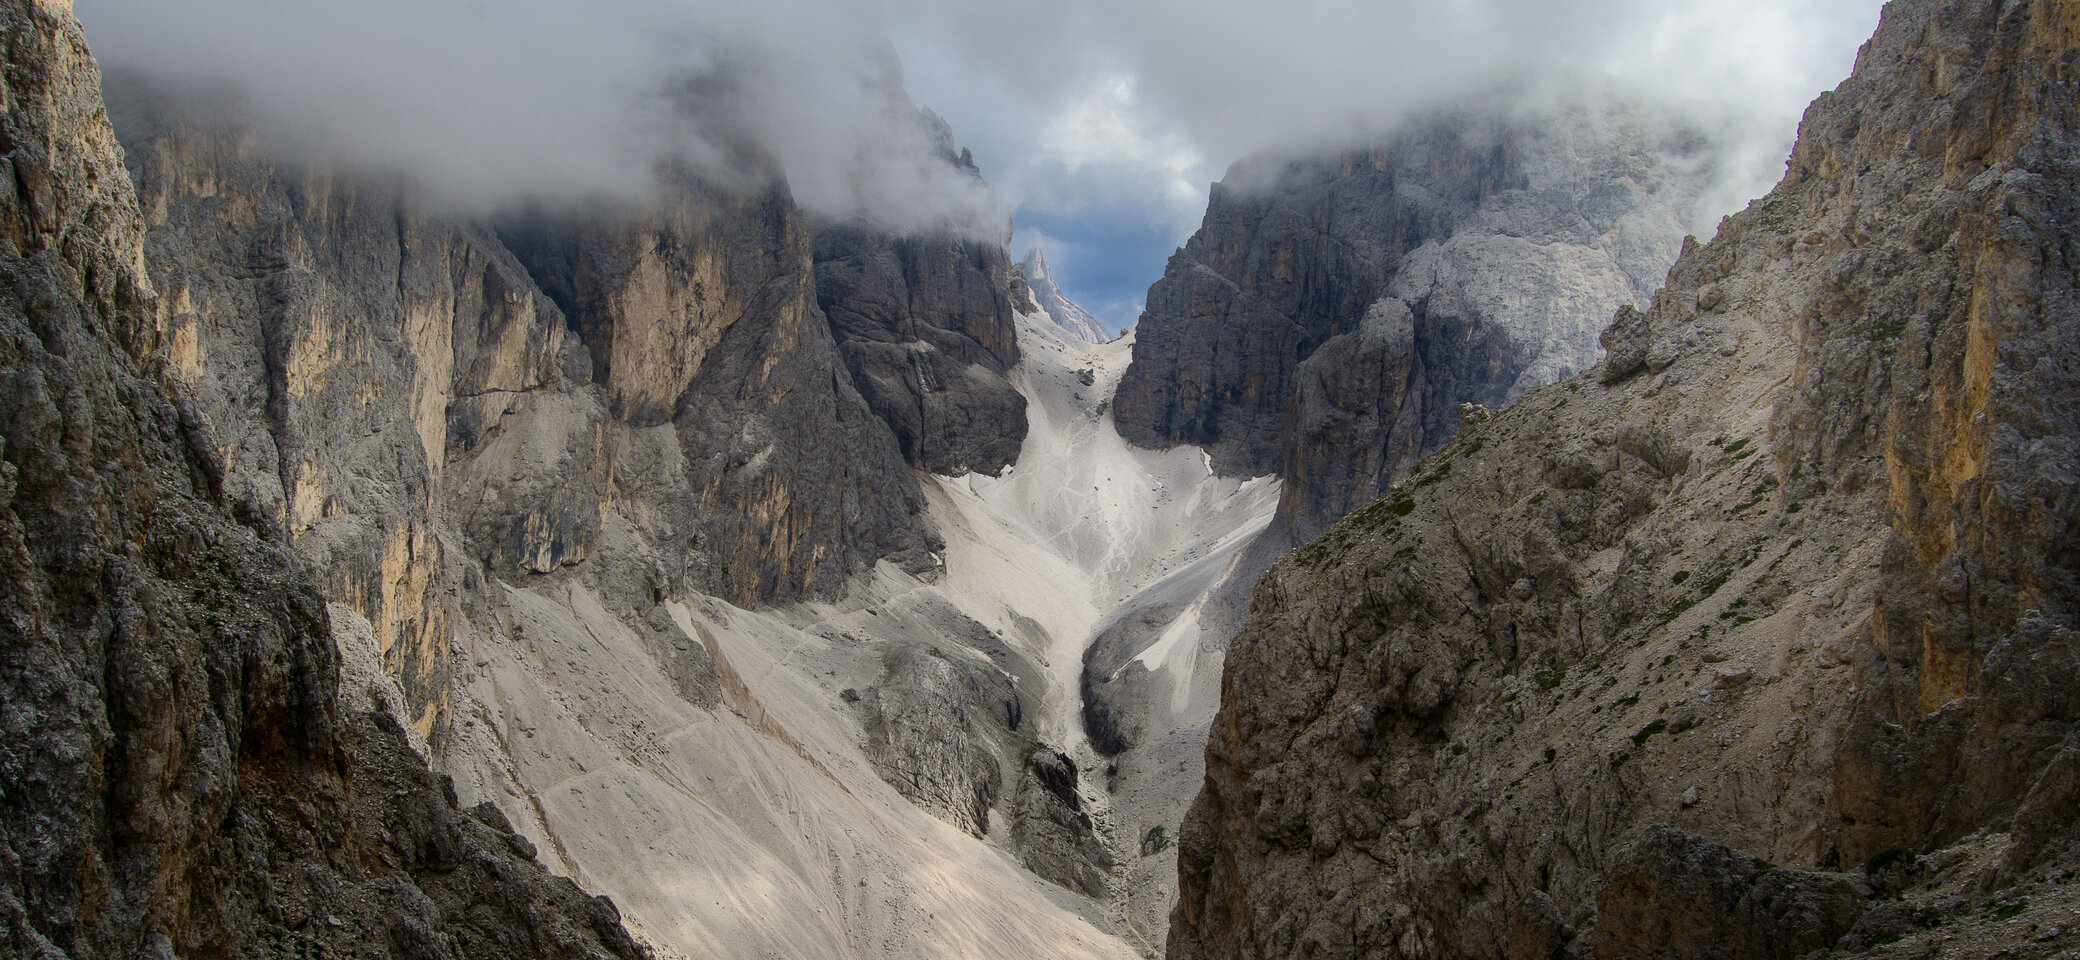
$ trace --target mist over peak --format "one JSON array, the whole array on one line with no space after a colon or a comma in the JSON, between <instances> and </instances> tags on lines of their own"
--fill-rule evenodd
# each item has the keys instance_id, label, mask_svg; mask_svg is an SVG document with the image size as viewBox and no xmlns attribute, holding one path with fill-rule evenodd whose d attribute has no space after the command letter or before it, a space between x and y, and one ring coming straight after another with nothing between
<instances>
[{"instance_id":1,"label":"mist over peak","mask_svg":"<svg viewBox=\"0 0 2080 960\"><path fill-rule=\"evenodd\" d=\"M1048 239L1062 287L1115 328L1131 323L1147 283L1200 220L1210 184L1236 159L1267 150L1357 140L1441 105L1496 89L1497 77L1576 73L1681 104L1714 133L1726 177L1694 218L1700 232L1775 181L1806 101L1846 74L1882 0L1463 0L1445 5L1389 0L1370 4L1064 0L1046 7L925 0L775 0L763 3L537 0L492 5L482 0L346 0L329 4L223 0L100 0L79 10L104 64L157 77L210 78L240 86L271 133L328 162L403 169L439 198L483 208L522 199L585 203L646 196L661 166L723 189L753 189L783 175L796 200L815 215L907 233L944 229L995 237L1015 211L1022 239ZM942 115L974 152L974 166L958 161Z\"/></svg>"},{"instance_id":2,"label":"mist over peak","mask_svg":"<svg viewBox=\"0 0 2080 960\"><path fill-rule=\"evenodd\" d=\"M666 180L692 178L719 190L749 191L784 180L797 202L815 215L905 232L945 230L974 235L1000 235L1008 217L970 163L957 157L948 125L907 97L895 52L871 24L844 11L808 4L763 5L756 11L638 1L600 5L558 1L494 7L478 2L289 4L210 0L173 5L136 0L113 0L82 10L99 58L133 85L230 103L288 157L404 173L433 200L480 210L523 202L638 202Z\"/></svg>"}]
</instances>

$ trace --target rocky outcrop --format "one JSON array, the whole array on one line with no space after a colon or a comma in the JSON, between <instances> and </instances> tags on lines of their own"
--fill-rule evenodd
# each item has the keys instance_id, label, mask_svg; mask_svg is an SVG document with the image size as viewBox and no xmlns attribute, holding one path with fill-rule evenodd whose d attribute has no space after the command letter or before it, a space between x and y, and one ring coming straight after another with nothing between
<instances>
[{"instance_id":1,"label":"rocky outcrop","mask_svg":"<svg viewBox=\"0 0 2080 960\"><path fill-rule=\"evenodd\" d=\"M1031 746L1020 732L1023 709L1011 679L1002 673L920 648L908 648L888 657L879 684L859 695L867 738L867 754L881 776L911 800L980 838L990 831L990 811L1007 792L998 756Z\"/></svg>"},{"instance_id":2,"label":"rocky outcrop","mask_svg":"<svg viewBox=\"0 0 2080 960\"><path fill-rule=\"evenodd\" d=\"M144 206L170 359L227 463L226 489L241 511L282 531L340 601L370 621L387 666L403 680L414 724L439 747L451 708L450 638L488 624L465 622L454 587L473 576L521 583L595 562L632 619L657 615L661 597L692 590L750 604L835 595L853 577L883 558L912 573L931 574L938 542L921 515L922 495L904 460L942 472L1001 469L1018 452L1024 402L1001 376L1018 355L1009 327L1007 256L999 245L834 231L854 254L815 264L812 231L781 189L738 197L686 182L651 210L576 217L538 211L489 224L435 211L399 182L289 163L222 98L128 76L114 86L115 117Z\"/></svg>"},{"instance_id":3,"label":"rocky outcrop","mask_svg":"<svg viewBox=\"0 0 2080 960\"><path fill-rule=\"evenodd\" d=\"M1095 898L1106 897L1115 859L1096 835L1094 824L1079 790L1079 777L1074 759L1044 747L1031 752L1027 758L1022 782L1013 807L1011 831L1023 861L1037 874L1063 886Z\"/></svg>"},{"instance_id":4,"label":"rocky outcrop","mask_svg":"<svg viewBox=\"0 0 2080 960\"><path fill-rule=\"evenodd\" d=\"M98 72L66 4L0 3L8 82L0 135L10 187L0 193L0 565L0 697L7 705L0 755L0 943L8 955L30 957L349 955L380 957L641 957L610 904L546 874L511 831L465 817L387 715L342 711L337 686L341 668L319 592L293 572L279 522L249 510L233 519L232 472L205 409L187 396L163 360L180 339L157 321L145 266L145 226L101 101Z\"/></svg>"},{"instance_id":5,"label":"rocky outcrop","mask_svg":"<svg viewBox=\"0 0 2080 960\"><path fill-rule=\"evenodd\" d=\"M1016 278L1025 282L1038 309L1069 335L1084 342L1098 344L1109 342L1113 338L1095 318L1064 294L1054 280L1043 250L1037 247L1032 249L1014 269Z\"/></svg>"},{"instance_id":6,"label":"rocky outcrop","mask_svg":"<svg viewBox=\"0 0 2080 960\"><path fill-rule=\"evenodd\" d=\"M817 304L810 228L781 188L751 198L717 194L688 182L649 212L614 218L525 217L502 224L499 234L581 335L609 407L603 438L616 498L639 508L628 512L645 551L657 551L663 593L686 588L748 604L837 595L848 579L884 557L915 573L930 570L936 541L919 516L923 503L890 430L851 384L826 317Z\"/></svg>"},{"instance_id":7,"label":"rocky outcrop","mask_svg":"<svg viewBox=\"0 0 2080 960\"><path fill-rule=\"evenodd\" d=\"M996 474L1016 459L1026 432L1025 400L1004 376L1019 360L1011 296L1012 270L1004 244L946 234L898 238L854 224L825 228L814 239L817 294L855 384L872 409L893 429L906 461L920 469L951 477L973 472Z\"/></svg>"},{"instance_id":8,"label":"rocky outcrop","mask_svg":"<svg viewBox=\"0 0 2080 960\"><path fill-rule=\"evenodd\" d=\"M1204 223L1151 290L1137 333L1134 364L1120 385L1116 405L1122 435L1144 446L1202 445L1224 474L1283 478L1282 516L1304 541L1371 498L1456 434L1462 401L1495 407L1596 362L1595 333L1618 305L1644 303L1678 252L1693 205L1710 182L1715 147L1702 133L1624 99L1577 93L1580 101L1556 109L1484 107L1443 113L1411 124L1374 146L1325 156L1252 158L1239 164L1214 188Z\"/></svg>"},{"instance_id":9,"label":"rocky outcrop","mask_svg":"<svg viewBox=\"0 0 2080 960\"><path fill-rule=\"evenodd\" d=\"M1784 182L1682 257L1648 309L1619 311L1600 371L1528 393L1422 464L1413 477L1279 564L1259 586L1254 614L1231 648L1203 791L1179 838L1181 896L1169 943L1171 957L1789 956L1879 949L1950 956L2049 956L2080 942L2060 913L2077 900L2070 822L2080 680L2080 566L2071 546L2080 503L2080 397L2068 359L2080 346L2069 245L2080 220L2075 188L2074 5L2064 1L1944 3L1893 2L1852 77L1809 109Z\"/></svg>"}]
</instances>

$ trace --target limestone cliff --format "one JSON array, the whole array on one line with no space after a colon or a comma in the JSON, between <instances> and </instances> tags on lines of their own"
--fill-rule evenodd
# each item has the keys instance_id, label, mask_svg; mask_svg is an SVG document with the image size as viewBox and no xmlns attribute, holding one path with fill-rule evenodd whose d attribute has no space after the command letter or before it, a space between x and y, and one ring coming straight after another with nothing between
<instances>
[{"instance_id":1,"label":"limestone cliff","mask_svg":"<svg viewBox=\"0 0 2080 960\"><path fill-rule=\"evenodd\" d=\"M1715 145L1697 128L1622 97L1580 90L1546 99L1519 92L1496 98L1520 106L1456 108L1413 121L1371 146L1323 155L1256 157L1236 165L1213 191L1203 225L1150 290L1130 369L1116 400L1121 431L1137 445L1205 445L1223 474L1280 476L1285 484L1281 515L1303 541L1370 499L1455 434L1462 401L1496 406L1595 362L1595 333L1617 305L1645 303L1679 250L1691 208L1712 179Z\"/></svg>"},{"instance_id":2,"label":"limestone cliff","mask_svg":"<svg viewBox=\"0 0 2080 960\"><path fill-rule=\"evenodd\" d=\"M380 957L641 957L610 904L547 874L499 817L466 818L388 716L341 709L339 660L318 591L294 572L279 521L248 512L234 520L227 463L205 410L187 397L162 359L180 340L155 317L145 266L145 227L100 97L99 75L67 3L0 3L7 83L0 135L9 188L0 191L0 565L0 728L0 953L35 958L341 955Z\"/></svg>"},{"instance_id":3,"label":"limestone cliff","mask_svg":"<svg viewBox=\"0 0 2080 960\"><path fill-rule=\"evenodd\" d=\"M630 925L671 957L768 950L792 956L858 956L852 943L874 940L876 955L927 957L969 946L1006 955L1063 942L1071 955L1107 956L1119 949L982 839L991 833L1042 876L1098 897L1110 860L1077 796L1044 776L1059 749L1022 718L1044 701L1034 649L1016 648L945 600L922 601L918 620L828 654L822 698L800 701L801 664L750 672L731 663L824 642L833 602L900 606L944 576L942 540L926 510L930 474L1001 473L1026 437L1025 399L1006 376L1020 358L1003 242L952 234L905 235L811 220L776 179L749 193L670 176L650 201L585 210L548 205L486 217L451 211L398 177L293 159L225 93L131 75L110 84L149 231L144 240L172 375L204 421L232 508L293 546L333 603L343 647L367 646L384 676L356 682L405 718L471 802L485 801L537 843L543 861L627 908ZM801 850L794 817L843 823L844 846ZM709 896L745 868L762 872L759 904ZM605 813L595 802L603 775L649 806ZM736 797L713 781L752 769L766 790ZM983 909L1018 915L969 933ZM918 883L923 861L955 880ZM649 819L672 820L669 840L651 836Z\"/></svg>"},{"instance_id":4,"label":"limestone cliff","mask_svg":"<svg viewBox=\"0 0 2080 960\"><path fill-rule=\"evenodd\" d=\"M1620 309L1593 373L1532 391L1419 466L1416 474L1274 568L1230 654L1202 793L1180 837L1180 895L1169 944L1171 957L1789 957L1878 950L1885 955L2048 957L2077 945L2074 817L2080 813L2080 585L2075 279L2077 101L2069 74L2080 51L2080 8L2065 0L1895 0L1851 78L1811 106L1784 182L1682 257L1648 310Z\"/></svg>"},{"instance_id":5,"label":"limestone cliff","mask_svg":"<svg viewBox=\"0 0 2080 960\"><path fill-rule=\"evenodd\" d=\"M123 76L115 87L116 118L150 225L150 257L173 365L218 433L232 499L261 522L279 526L326 581L328 594L370 620L388 667L403 679L415 725L440 743L450 710L449 638L484 625L463 623L454 586L474 576L521 583L594 561L634 615L687 590L750 604L833 595L879 559L930 575L936 547L909 464L946 473L1002 469L1024 432L1023 401L1001 376L1018 355L1009 330L1008 259L1000 244L829 230L820 241L781 188L742 197L683 182L650 209L577 216L535 211L489 223L440 212L399 181L288 162L225 98Z\"/></svg>"},{"instance_id":6,"label":"limestone cliff","mask_svg":"<svg viewBox=\"0 0 2080 960\"><path fill-rule=\"evenodd\" d=\"M951 477L973 472L996 474L1016 459L1027 429L1024 399L1005 377L1019 359L1011 294L1011 268L1004 243L949 235L895 237L857 224L822 228L815 238L815 271L818 297L858 391L893 430L906 460L920 469Z\"/></svg>"},{"instance_id":7,"label":"limestone cliff","mask_svg":"<svg viewBox=\"0 0 2080 960\"><path fill-rule=\"evenodd\" d=\"M1114 339L1094 317L1064 294L1055 281L1043 250L1037 247L1029 251L1016 268L1018 278L1024 281L1031 293L1036 307L1072 337L1087 343L1102 344Z\"/></svg>"}]
</instances>

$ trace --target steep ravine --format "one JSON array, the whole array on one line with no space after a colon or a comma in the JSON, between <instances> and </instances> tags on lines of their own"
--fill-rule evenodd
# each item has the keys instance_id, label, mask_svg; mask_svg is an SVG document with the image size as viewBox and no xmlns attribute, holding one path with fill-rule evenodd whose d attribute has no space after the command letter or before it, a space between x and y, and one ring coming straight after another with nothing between
<instances>
[{"instance_id":1,"label":"steep ravine","mask_svg":"<svg viewBox=\"0 0 2080 960\"><path fill-rule=\"evenodd\" d=\"M668 620L622 623L581 586L505 591L511 629L472 646L450 758L464 794L490 796L538 839L548 860L615 900L660 953L701 957L703 948L797 956L952 956L1020 949L1036 956L1114 956L1123 947L1063 911L1082 911L1148 950L1160 949L1160 918L1170 904L1174 851L1142 857L1141 838L1152 825L1171 833L1199 772L1186 753L1139 791L1108 790L1107 761L1084 742L1078 693L1085 645L1106 622L1147 603L1152 590L1208 590L1275 508L1276 484L1215 479L1196 450L1156 454L1127 447L1102 413L1107 382L1124 366L1127 344L1082 344L1035 315L1018 319L1023 359L1010 376L1027 398L1031 427L1017 465L1004 476L929 477L928 512L944 540L943 574L922 580L887 564L840 601L747 610L710 598L666 604ZM703 709L644 636L662 630L676 645L699 644L718 669ZM1180 699L1179 717L1211 715L1211 676L1193 673L1186 648L1160 677L1197 697ZM1049 887L1018 868L1019 862L1069 889Z\"/></svg>"},{"instance_id":2,"label":"steep ravine","mask_svg":"<svg viewBox=\"0 0 2080 960\"><path fill-rule=\"evenodd\" d=\"M1258 586L1254 614L1231 648L1202 791L1181 838L1181 895L1168 942L1171 958L2067 956L2079 945L2080 637L2080 459L2080 310L2075 310L2080 108L2070 76L2080 52L2080 6L2066 0L1895 0L1850 78L1809 108L1784 181L1682 257L1648 310L1619 310L1599 366L1476 423L1382 498L1283 560Z\"/></svg>"}]
</instances>

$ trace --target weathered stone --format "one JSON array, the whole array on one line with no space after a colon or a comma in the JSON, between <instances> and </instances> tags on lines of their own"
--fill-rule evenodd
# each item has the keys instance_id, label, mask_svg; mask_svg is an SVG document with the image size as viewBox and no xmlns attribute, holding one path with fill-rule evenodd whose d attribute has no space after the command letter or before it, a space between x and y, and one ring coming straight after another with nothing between
<instances>
[{"instance_id":1,"label":"weathered stone","mask_svg":"<svg viewBox=\"0 0 2080 960\"><path fill-rule=\"evenodd\" d=\"M155 320L145 269L145 225L100 98L100 79L68 4L0 2L7 82L0 131L9 188L0 191L0 561L0 774L0 953L28 957L353 955L392 958L643 957L612 907L513 853L501 832L464 816L391 717L340 709L340 660L317 589L294 571L281 518L254 511L227 482L233 470L178 373L180 336Z\"/></svg>"},{"instance_id":2,"label":"weathered stone","mask_svg":"<svg viewBox=\"0 0 2080 960\"><path fill-rule=\"evenodd\" d=\"M1799 956L1836 947L1908 955L1990 956L2019 945L2009 921L2070 897L2045 877L2071 876L2074 754L2080 503L2080 387L2068 358L2080 351L2071 237L2080 230L2076 92L2064 76L2080 37L2069 0L1897 0L1849 80L1811 106L1784 182L1682 257L1648 308L1618 311L1603 370L1530 392L1266 575L1250 622L1232 645L1202 794L1183 830L1172 958L1509 955L1514 945L1612 957ZM2056 955L2077 935L2058 931L2015 955ZM1943 866L1896 876L1884 865L1912 853ZM1859 929L1874 896L1903 904Z\"/></svg>"},{"instance_id":3,"label":"weathered stone","mask_svg":"<svg viewBox=\"0 0 2080 960\"><path fill-rule=\"evenodd\" d=\"M1106 343L1114 338L1097 319L1067 297L1055 282L1043 250L1036 247L1029 251L1021 262L1014 266L1014 279L1026 285L1037 308L1073 337L1091 343Z\"/></svg>"},{"instance_id":4,"label":"weathered stone","mask_svg":"<svg viewBox=\"0 0 2080 960\"><path fill-rule=\"evenodd\" d=\"M1296 159L1268 156L1243 161L1214 189L1204 224L1152 289L1136 335L1134 363L1119 387L1115 409L1123 436L1146 447L1193 443L1210 448L1216 468L1229 475L1279 475L1284 482L1281 516L1305 540L1371 499L1457 433L1462 402L1499 408L1531 389L1595 363L1596 333L1615 307L1645 302L1680 249L1689 207L1708 184L1710 139L1620 99L1545 114L1471 109L1425 117L1376 146L1335 156Z\"/></svg>"},{"instance_id":5,"label":"weathered stone","mask_svg":"<svg viewBox=\"0 0 2080 960\"><path fill-rule=\"evenodd\" d=\"M1599 958L1687 957L1715 960L1793 960L1830 947L1853 927L1869 905L1871 889L1856 875L1819 873L1775 868L1699 836L1664 826L1650 827L1641 838L1614 853L1598 895L1593 950Z\"/></svg>"},{"instance_id":6,"label":"weathered stone","mask_svg":"<svg viewBox=\"0 0 2080 960\"><path fill-rule=\"evenodd\" d=\"M995 474L1016 459L1026 432L1025 401L1004 376L1018 359L1010 295L1011 269L1003 244L946 235L897 238L857 225L820 229L815 240L817 295L856 386L871 408L893 429L906 460L917 468L952 477L971 472Z\"/></svg>"}]
</instances>

